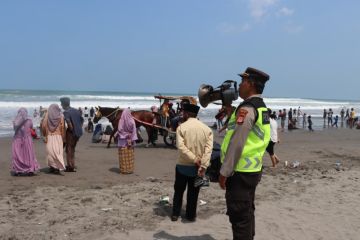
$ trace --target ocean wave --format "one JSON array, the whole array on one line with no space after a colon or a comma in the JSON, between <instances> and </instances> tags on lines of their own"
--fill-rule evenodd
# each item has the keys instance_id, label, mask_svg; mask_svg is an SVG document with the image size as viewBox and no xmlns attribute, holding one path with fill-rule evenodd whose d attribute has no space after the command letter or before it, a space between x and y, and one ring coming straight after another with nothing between
<instances>
[{"instance_id":1,"label":"ocean wave","mask_svg":"<svg viewBox=\"0 0 360 240\"><path fill-rule=\"evenodd\" d=\"M157 100L153 97L149 96L113 96L109 95L107 96L79 95L68 95L46 96L42 96L39 100L39 96L14 96L8 95L10 96L2 96L0 97L0 101L7 102L15 102L32 101L59 101L60 98L65 97L69 97L73 101L87 101L91 100L96 101L116 101L114 100L123 101L150 101Z\"/></svg>"}]
</instances>

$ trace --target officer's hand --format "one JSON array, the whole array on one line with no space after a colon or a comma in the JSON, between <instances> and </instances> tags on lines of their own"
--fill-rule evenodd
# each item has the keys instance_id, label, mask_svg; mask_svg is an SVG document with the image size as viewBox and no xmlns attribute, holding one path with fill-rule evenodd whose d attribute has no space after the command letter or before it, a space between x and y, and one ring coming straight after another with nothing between
<instances>
[{"instance_id":1,"label":"officer's hand","mask_svg":"<svg viewBox=\"0 0 360 240\"><path fill-rule=\"evenodd\" d=\"M226 180L227 178L220 174L219 177L219 183L220 187L224 190L226 189L226 185L224 184L226 184Z\"/></svg>"}]
</instances>

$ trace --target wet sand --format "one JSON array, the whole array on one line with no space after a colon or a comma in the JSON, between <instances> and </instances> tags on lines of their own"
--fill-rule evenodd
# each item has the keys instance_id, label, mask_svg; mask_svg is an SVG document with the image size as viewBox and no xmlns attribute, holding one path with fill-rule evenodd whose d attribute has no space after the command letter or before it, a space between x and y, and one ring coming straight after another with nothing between
<instances>
[{"instance_id":1,"label":"wet sand","mask_svg":"<svg viewBox=\"0 0 360 240\"><path fill-rule=\"evenodd\" d=\"M201 189L199 199L207 203L198 207L198 217L196 223L189 223L181 219L177 222L170 222L175 166L177 155L176 149L166 147L161 141L153 148L145 148L145 144L140 144L136 147L135 173L130 175L119 174L117 154L117 149L114 145L109 149L102 143L97 144L91 143L91 134L85 134L79 142L76 153L76 164L79 170L75 173L65 173L61 176L48 174L45 159L45 145L39 140L35 141L36 154L42 169L40 173L32 177L13 177L9 174L11 154L11 138L0 138L0 239L165 239L197 239L201 240L218 239L232 239L231 227L225 214L225 207L224 191L220 189L217 183L211 183L210 187ZM346 129L328 129L324 131L311 133L301 130L280 134L281 143L275 145L275 150L281 161L277 169L268 168L272 163L266 153L264 160L264 173L256 193L256 239L355 239L359 238L360 214L360 164L359 131ZM283 167L285 159L290 165L297 160L300 164L297 168ZM159 202L162 196L170 196L170 204ZM215 136L217 141L221 142L221 136Z\"/></svg>"}]
</instances>

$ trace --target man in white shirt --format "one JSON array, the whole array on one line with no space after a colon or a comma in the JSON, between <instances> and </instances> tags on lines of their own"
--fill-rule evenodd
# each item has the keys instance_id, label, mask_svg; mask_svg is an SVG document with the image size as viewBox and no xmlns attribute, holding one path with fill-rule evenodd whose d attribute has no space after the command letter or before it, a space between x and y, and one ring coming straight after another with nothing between
<instances>
[{"instance_id":1,"label":"man in white shirt","mask_svg":"<svg viewBox=\"0 0 360 240\"><path fill-rule=\"evenodd\" d=\"M274 147L276 143L280 142L278 136L278 125L275 118L277 117L273 114L272 114L270 109L269 108L270 120L270 140L266 150L269 154L272 162L272 167L276 167L280 160L274 152Z\"/></svg>"}]
</instances>

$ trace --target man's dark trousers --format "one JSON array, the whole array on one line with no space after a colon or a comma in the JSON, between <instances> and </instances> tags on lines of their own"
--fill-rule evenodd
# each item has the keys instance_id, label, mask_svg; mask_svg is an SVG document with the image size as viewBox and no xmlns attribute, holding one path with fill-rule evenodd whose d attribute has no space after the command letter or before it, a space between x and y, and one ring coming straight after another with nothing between
<instances>
[{"instance_id":1,"label":"man's dark trousers","mask_svg":"<svg viewBox=\"0 0 360 240\"><path fill-rule=\"evenodd\" d=\"M66 143L65 147L67 164L67 168L71 170L74 170L75 166L75 150L79 137L75 136L71 131L67 130L66 133Z\"/></svg>"},{"instance_id":2,"label":"man's dark trousers","mask_svg":"<svg viewBox=\"0 0 360 240\"><path fill-rule=\"evenodd\" d=\"M197 203L200 187L194 187L194 185L195 177L191 177L181 174L176 168L176 177L174 186L175 194L174 192L173 203L173 211L172 215L175 216L180 216L181 208L182 204L183 194L187 185L187 197L186 214L186 218L191 220L196 218L196 215Z\"/></svg>"},{"instance_id":3,"label":"man's dark trousers","mask_svg":"<svg viewBox=\"0 0 360 240\"><path fill-rule=\"evenodd\" d=\"M256 187L261 177L261 173L245 173L235 172L233 176L227 178L226 185L226 194L227 214L232 225L233 237L234 240L253 240L255 233L255 218L254 214L255 208L254 200Z\"/></svg>"}]
</instances>

